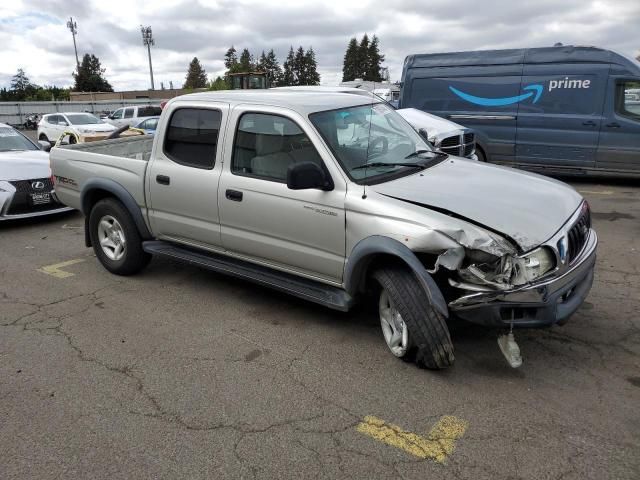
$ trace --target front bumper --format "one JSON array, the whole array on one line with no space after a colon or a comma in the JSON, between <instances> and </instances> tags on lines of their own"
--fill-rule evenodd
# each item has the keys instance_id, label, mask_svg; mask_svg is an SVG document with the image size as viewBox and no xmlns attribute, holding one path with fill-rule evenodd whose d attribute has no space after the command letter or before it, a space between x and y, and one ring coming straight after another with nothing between
<instances>
[{"instance_id":1,"label":"front bumper","mask_svg":"<svg viewBox=\"0 0 640 480\"><path fill-rule=\"evenodd\" d=\"M449 303L449 309L456 316L468 321L490 327L508 327L513 323L513 327L543 327L565 322L579 307L588 295L593 282L596 257L597 237L595 231L591 230L586 244L573 266L562 275L520 288L506 291L486 292L475 293L461 297Z\"/></svg>"},{"instance_id":2,"label":"front bumper","mask_svg":"<svg viewBox=\"0 0 640 480\"><path fill-rule=\"evenodd\" d=\"M60 202L53 190L43 192L51 195L51 202L46 204L36 205L30 205L27 200L28 193L23 192L13 191L0 191L0 221L21 219L60 213L73 210Z\"/></svg>"}]
</instances>

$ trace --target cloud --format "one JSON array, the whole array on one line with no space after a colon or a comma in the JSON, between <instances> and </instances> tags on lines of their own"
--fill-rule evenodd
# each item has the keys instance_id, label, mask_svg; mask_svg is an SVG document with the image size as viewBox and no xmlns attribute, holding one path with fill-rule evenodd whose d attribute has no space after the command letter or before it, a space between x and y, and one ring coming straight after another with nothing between
<instances>
[{"instance_id":1,"label":"cloud","mask_svg":"<svg viewBox=\"0 0 640 480\"><path fill-rule=\"evenodd\" d=\"M540 0L533 2L459 0L454 4L447 0L360 1L355 5L337 1L263 0L180 1L170 0L141 1L119 0L17 0L0 5L0 85L7 86L18 68L24 68L33 82L41 84L71 85L75 61L72 39L66 23L71 15L78 24L78 51L97 54L106 70L106 77L116 89L149 88L147 53L141 41L140 25L151 25L156 43L151 49L156 83L172 81L177 87L183 83L189 61L196 55L211 77L224 72L223 55L231 43L239 50L246 47L257 57L262 50L274 49L282 64L290 46L314 46L323 83L337 83L340 79L344 51L350 37L377 34L393 80L399 79L404 58L407 54L466 50L550 46L559 41L565 44L594 45L612 49L631 57L637 55L640 45L635 34L640 23L640 3L636 0L619 0L605 3L601 0Z\"/></svg>"}]
</instances>

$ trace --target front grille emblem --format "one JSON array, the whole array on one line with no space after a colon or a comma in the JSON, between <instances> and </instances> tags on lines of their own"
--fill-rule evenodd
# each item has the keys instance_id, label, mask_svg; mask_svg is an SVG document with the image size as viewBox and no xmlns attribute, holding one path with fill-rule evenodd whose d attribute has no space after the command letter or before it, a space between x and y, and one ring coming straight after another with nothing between
<instances>
[{"instance_id":1,"label":"front grille emblem","mask_svg":"<svg viewBox=\"0 0 640 480\"><path fill-rule=\"evenodd\" d=\"M35 181L31 183L31 187L35 190L41 190L45 188L45 183L41 181Z\"/></svg>"}]
</instances>

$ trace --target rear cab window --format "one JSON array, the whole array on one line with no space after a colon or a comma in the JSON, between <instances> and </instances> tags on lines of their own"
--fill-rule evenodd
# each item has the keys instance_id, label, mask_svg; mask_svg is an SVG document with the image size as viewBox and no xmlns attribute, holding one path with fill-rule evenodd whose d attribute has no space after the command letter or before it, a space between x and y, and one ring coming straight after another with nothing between
<instances>
[{"instance_id":1,"label":"rear cab window","mask_svg":"<svg viewBox=\"0 0 640 480\"><path fill-rule=\"evenodd\" d=\"M169 121L164 141L163 150L166 156L174 162L190 167L204 169L213 169L215 164L217 147L222 115L222 111L215 109L185 108L179 108L173 112Z\"/></svg>"}]
</instances>

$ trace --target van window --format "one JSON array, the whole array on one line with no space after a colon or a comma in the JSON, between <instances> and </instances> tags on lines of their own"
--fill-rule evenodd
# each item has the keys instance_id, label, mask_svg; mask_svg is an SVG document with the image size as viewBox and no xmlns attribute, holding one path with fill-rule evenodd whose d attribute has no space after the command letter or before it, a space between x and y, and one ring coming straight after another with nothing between
<instances>
[{"instance_id":1,"label":"van window","mask_svg":"<svg viewBox=\"0 0 640 480\"><path fill-rule=\"evenodd\" d=\"M126 108L124 112L124 118L132 118L134 113L134 108Z\"/></svg>"},{"instance_id":2,"label":"van window","mask_svg":"<svg viewBox=\"0 0 640 480\"><path fill-rule=\"evenodd\" d=\"M121 119L123 114L123 110L125 109L118 109L112 114L112 118L115 119Z\"/></svg>"},{"instance_id":3,"label":"van window","mask_svg":"<svg viewBox=\"0 0 640 480\"><path fill-rule=\"evenodd\" d=\"M160 116L161 112L162 111L160 107L152 106L146 106L144 107L138 107L138 117Z\"/></svg>"},{"instance_id":4,"label":"van window","mask_svg":"<svg viewBox=\"0 0 640 480\"><path fill-rule=\"evenodd\" d=\"M582 75L528 75L523 77L521 94L533 93L532 97L519 102L520 113L561 114L592 115L601 112L602 104L602 91L599 87L597 76L581 74ZM526 87L541 86L541 91L538 100L534 102L536 91Z\"/></svg>"},{"instance_id":5,"label":"van window","mask_svg":"<svg viewBox=\"0 0 640 480\"><path fill-rule=\"evenodd\" d=\"M196 168L212 169L215 164L218 137L222 115L220 111L211 109L182 108L176 110L171 116L164 143L164 153L174 162Z\"/></svg>"},{"instance_id":6,"label":"van window","mask_svg":"<svg viewBox=\"0 0 640 480\"><path fill-rule=\"evenodd\" d=\"M640 81L625 81L617 84L616 91L615 106L616 104L616 113L629 118L640 121Z\"/></svg>"},{"instance_id":7,"label":"van window","mask_svg":"<svg viewBox=\"0 0 640 480\"><path fill-rule=\"evenodd\" d=\"M277 115L254 113L244 113L239 121L234 142L234 149L231 169L234 174L255 177L278 182L286 182L287 172L289 165L303 161L313 161L322 167L322 161L311 141L299 126L290 119Z\"/></svg>"}]
</instances>

